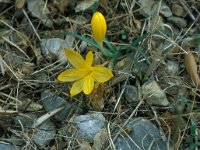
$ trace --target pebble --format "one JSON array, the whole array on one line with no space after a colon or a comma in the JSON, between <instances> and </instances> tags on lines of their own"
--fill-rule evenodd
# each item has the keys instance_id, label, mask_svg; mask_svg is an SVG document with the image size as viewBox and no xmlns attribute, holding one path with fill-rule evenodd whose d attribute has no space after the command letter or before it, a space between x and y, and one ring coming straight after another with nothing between
<instances>
[{"instance_id":1,"label":"pebble","mask_svg":"<svg viewBox=\"0 0 200 150\"><path fill-rule=\"evenodd\" d=\"M62 110L55 115L55 118L60 121L62 121L68 118L69 118L73 111L74 110L75 110L78 105L75 104L77 103L72 102L70 103L65 100L49 90L46 90L41 93L41 100L44 107L44 108L47 112L52 111L62 106L65 106Z\"/></svg>"},{"instance_id":2,"label":"pebble","mask_svg":"<svg viewBox=\"0 0 200 150\"><path fill-rule=\"evenodd\" d=\"M171 16L173 17L169 17L168 20L170 22L180 28L183 28L187 26L186 20L182 19L184 18L177 17Z\"/></svg>"},{"instance_id":3,"label":"pebble","mask_svg":"<svg viewBox=\"0 0 200 150\"><path fill-rule=\"evenodd\" d=\"M177 62L169 60L168 60L166 64L165 69L166 73L168 73L170 75L177 75L179 71L179 68Z\"/></svg>"},{"instance_id":4,"label":"pebble","mask_svg":"<svg viewBox=\"0 0 200 150\"><path fill-rule=\"evenodd\" d=\"M30 116L28 117L30 118L19 116L16 117L15 122L17 124L19 124L19 120L20 121L24 128L24 131L28 133L31 132L29 131L33 132L33 134L32 136L34 141L37 145L42 146L46 145L53 139L54 139L56 132L56 130L53 123L49 120L46 121L36 128L32 128L34 127L34 121L39 117L35 114L29 113L24 115Z\"/></svg>"},{"instance_id":5,"label":"pebble","mask_svg":"<svg viewBox=\"0 0 200 150\"><path fill-rule=\"evenodd\" d=\"M137 89L135 86L130 85L126 85L124 93L125 99L130 103L137 103L139 100Z\"/></svg>"},{"instance_id":6,"label":"pebble","mask_svg":"<svg viewBox=\"0 0 200 150\"><path fill-rule=\"evenodd\" d=\"M142 85L142 92L143 96L146 100L147 103L151 105L164 106L168 106L169 104L169 102L164 91L161 88L158 83L154 80L150 81L148 81Z\"/></svg>"},{"instance_id":7,"label":"pebble","mask_svg":"<svg viewBox=\"0 0 200 150\"><path fill-rule=\"evenodd\" d=\"M43 0L26 0L28 11L32 13L30 14L34 17L39 18L44 25L51 28L53 27L53 21L51 20L50 19L48 16L50 13L49 9L48 8Z\"/></svg>"},{"instance_id":8,"label":"pebble","mask_svg":"<svg viewBox=\"0 0 200 150\"><path fill-rule=\"evenodd\" d=\"M58 58L64 61L66 61L66 57L64 53L64 48L68 47L66 43L65 44L65 40L58 38L52 38L50 39L42 39L40 44L41 46L42 53L45 55L49 55L47 54L52 53L58 56Z\"/></svg>"},{"instance_id":9,"label":"pebble","mask_svg":"<svg viewBox=\"0 0 200 150\"><path fill-rule=\"evenodd\" d=\"M157 14L158 10L159 3L158 3L153 0L139 0L138 3L140 4L140 8L139 13L144 16L146 17L153 16Z\"/></svg>"},{"instance_id":10,"label":"pebble","mask_svg":"<svg viewBox=\"0 0 200 150\"><path fill-rule=\"evenodd\" d=\"M51 140L55 138L56 130L53 123L48 120L49 121L46 121L42 124L35 130L35 135L34 133L33 139L37 145L42 146L47 145Z\"/></svg>"},{"instance_id":11,"label":"pebble","mask_svg":"<svg viewBox=\"0 0 200 150\"><path fill-rule=\"evenodd\" d=\"M173 4L171 8L172 8L172 10L173 14L179 17L186 17L187 13L183 7L177 4Z\"/></svg>"},{"instance_id":12,"label":"pebble","mask_svg":"<svg viewBox=\"0 0 200 150\"><path fill-rule=\"evenodd\" d=\"M14 145L7 143L0 143L0 150L17 150L19 149L14 146Z\"/></svg>"},{"instance_id":13,"label":"pebble","mask_svg":"<svg viewBox=\"0 0 200 150\"><path fill-rule=\"evenodd\" d=\"M140 118L133 119L135 120L130 121L126 127L127 128L130 130L131 130L129 134L128 132L128 136L120 134L117 138L115 142L116 150L167 150L167 141L165 136L160 134L160 132L158 128L148 120Z\"/></svg>"},{"instance_id":14,"label":"pebble","mask_svg":"<svg viewBox=\"0 0 200 150\"><path fill-rule=\"evenodd\" d=\"M73 122L75 123L74 125L76 129L73 130L73 133L74 137L76 133L77 138L81 140L88 141L93 141L96 134L99 133L104 126L105 124L105 119L103 115L99 113L92 113L90 114L82 115L74 117Z\"/></svg>"},{"instance_id":15,"label":"pebble","mask_svg":"<svg viewBox=\"0 0 200 150\"><path fill-rule=\"evenodd\" d=\"M160 12L159 12L162 16L167 17L168 17L172 16L172 12L168 5L167 5L164 3L162 3L162 5L160 9Z\"/></svg>"}]
</instances>

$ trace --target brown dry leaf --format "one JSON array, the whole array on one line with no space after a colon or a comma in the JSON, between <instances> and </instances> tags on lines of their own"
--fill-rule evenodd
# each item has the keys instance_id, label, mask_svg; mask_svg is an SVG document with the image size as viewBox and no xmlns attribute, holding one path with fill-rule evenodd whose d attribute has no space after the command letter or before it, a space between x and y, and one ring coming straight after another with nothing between
<instances>
[{"instance_id":1,"label":"brown dry leaf","mask_svg":"<svg viewBox=\"0 0 200 150\"><path fill-rule=\"evenodd\" d=\"M59 3L59 8L62 14L63 12L63 15L66 8L69 4L69 0L61 0L60 5Z\"/></svg>"},{"instance_id":2,"label":"brown dry leaf","mask_svg":"<svg viewBox=\"0 0 200 150\"><path fill-rule=\"evenodd\" d=\"M101 111L104 107L104 100L103 96L105 88L105 85L103 84L98 84L98 82L95 86L95 87L92 93L90 94L89 99L91 104L95 111Z\"/></svg>"},{"instance_id":3,"label":"brown dry leaf","mask_svg":"<svg viewBox=\"0 0 200 150\"><path fill-rule=\"evenodd\" d=\"M197 65L195 61L195 59L193 55L190 50L186 51L189 53L187 54L185 54L184 57L184 61L186 68L187 71L191 77L191 78L194 82L196 86L200 86L200 80L197 70Z\"/></svg>"},{"instance_id":4,"label":"brown dry leaf","mask_svg":"<svg viewBox=\"0 0 200 150\"><path fill-rule=\"evenodd\" d=\"M25 0L17 0L15 4L16 8L21 9L24 5L25 4Z\"/></svg>"}]
</instances>

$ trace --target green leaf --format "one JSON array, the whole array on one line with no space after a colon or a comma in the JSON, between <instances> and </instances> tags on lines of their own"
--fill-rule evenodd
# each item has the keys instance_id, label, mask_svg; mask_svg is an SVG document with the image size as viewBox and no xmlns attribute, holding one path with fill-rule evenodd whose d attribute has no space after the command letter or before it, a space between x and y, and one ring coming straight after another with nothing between
<instances>
[{"instance_id":1,"label":"green leaf","mask_svg":"<svg viewBox=\"0 0 200 150\"><path fill-rule=\"evenodd\" d=\"M69 35L79 39L86 42L87 43L98 49L102 50L102 48L95 42L94 41L83 36L75 33L69 32L64 32L65 35ZM112 52L105 48L103 48L103 51L102 51L105 56L112 58L113 57L113 53Z\"/></svg>"}]
</instances>

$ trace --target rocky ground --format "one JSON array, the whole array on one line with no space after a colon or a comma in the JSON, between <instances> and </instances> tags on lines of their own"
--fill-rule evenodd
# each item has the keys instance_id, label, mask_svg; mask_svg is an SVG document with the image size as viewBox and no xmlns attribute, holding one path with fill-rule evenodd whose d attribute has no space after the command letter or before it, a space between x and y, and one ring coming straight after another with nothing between
<instances>
[{"instance_id":1,"label":"rocky ground","mask_svg":"<svg viewBox=\"0 0 200 150\"><path fill-rule=\"evenodd\" d=\"M0 0L0 132L0 150L33 150L37 149L52 150L71 150L75 149L86 150L107 150L111 149L122 150L171 150L176 149L187 150L200 149L199 129L200 101L200 27L200 0L112 0L108 1L102 0ZM59 82L56 77L63 71L72 67L64 54L64 48L70 48L75 50L85 57L88 51L92 50L94 54L94 65L102 64L111 69L114 75L111 80L102 84L96 83L93 91L89 96L82 93L72 97L69 92L72 84ZM107 33L104 42L105 49L115 51L116 55L112 57L106 57L94 44L91 28L91 18L95 11L101 12L105 17L107 24Z\"/></svg>"}]
</instances>

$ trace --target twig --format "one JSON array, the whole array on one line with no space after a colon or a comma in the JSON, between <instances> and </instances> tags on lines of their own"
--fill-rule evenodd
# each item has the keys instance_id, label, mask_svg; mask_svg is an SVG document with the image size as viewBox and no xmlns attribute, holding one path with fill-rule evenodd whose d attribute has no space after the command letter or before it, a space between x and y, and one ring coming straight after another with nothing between
<instances>
[{"instance_id":1,"label":"twig","mask_svg":"<svg viewBox=\"0 0 200 150\"><path fill-rule=\"evenodd\" d=\"M39 41L41 41L41 39L34 26L28 16L25 10L23 8L22 10L23 12L28 21L36 35Z\"/></svg>"}]
</instances>

